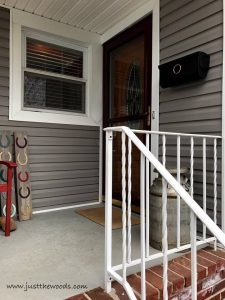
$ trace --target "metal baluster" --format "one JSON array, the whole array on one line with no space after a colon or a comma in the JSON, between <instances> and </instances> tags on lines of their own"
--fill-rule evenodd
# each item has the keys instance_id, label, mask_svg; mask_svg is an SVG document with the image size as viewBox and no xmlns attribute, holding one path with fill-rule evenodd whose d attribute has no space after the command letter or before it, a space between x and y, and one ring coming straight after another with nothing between
<instances>
[{"instance_id":1,"label":"metal baluster","mask_svg":"<svg viewBox=\"0 0 225 300\"><path fill-rule=\"evenodd\" d=\"M216 225L217 223L217 140L215 137L214 142L214 221ZM214 250L218 249L217 248L217 240L215 240L214 245Z\"/></svg>"},{"instance_id":2,"label":"metal baluster","mask_svg":"<svg viewBox=\"0 0 225 300\"><path fill-rule=\"evenodd\" d=\"M146 158L146 196L145 194L146 200L146 257L150 256L149 255L149 196L150 188L149 169L149 165L150 165L148 160ZM149 150L149 134L146 134L146 146Z\"/></svg>"},{"instance_id":3,"label":"metal baluster","mask_svg":"<svg viewBox=\"0 0 225 300\"><path fill-rule=\"evenodd\" d=\"M180 246L180 197L181 196L177 195L177 248L181 247ZM177 136L177 180L180 185L180 136Z\"/></svg>"},{"instance_id":4,"label":"metal baluster","mask_svg":"<svg viewBox=\"0 0 225 300\"><path fill-rule=\"evenodd\" d=\"M191 211L191 222L190 226L191 246L191 272L192 292L192 300L197 300L197 265L196 238L197 238L196 233L196 218L195 214ZM191 137L191 154L190 171L191 197L193 198L194 191L193 188L193 183L194 163L194 139L195 138Z\"/></svg>"},{"instance_id":5,"label":"metal baluster","mask_svg":"<svg viewBox=\"0 0 225 300\"><path fill-rule=\"evenodd\" d=\"M126 238L126 137L124 132L122 132L122 226L122 243L123 263L123 278L124 284L126 281L126 255L127 250L126 243L127 243Z\"/></svg>"},{"instance_id":6,"label":"metal baluster","mask_svg":"<svg viewBox=\"0 0 225 300\"><path fill-rule=\"evenodd\" d=\"M166 300L168 299L168 258L167 254L168 250L168 241L167 234L168 236L167 229L167 183L163 177L162 180L162 241L163 261L163 299ZM164 135L162 136L163 142L163 155L162 159L164 168L166 165L166 136Z\"/></svg>"},{"instance_id":7,"label":"metal baluster","mask_svg":"<svg viewBox=\"0 0 225 300\"><path fill-rule=\"evenodd\" d=\"M145 158L143 154L141 153L140 173L140 190L141 218L141 300L146 300L146 288L145 259Z\"/></svg>"},{"instance_id":8,"label":"metal baluster","mask_svg":"<svg viewBox=\"0 0 225 300\"><path fill-rule=\"evenodd\" d=\"M112 267L112 162L113 158L112 154L113 146L113 135L111 131L107 132L106 133L106 166L105 175L106 173L105 182L105 216L106 214L105 223L105 241L106 245L105 250L105 289L109 294L111 291L111 281L108 272Z\"/></svg>"},{"instance_id":9,"label":"metal baluster","mask_svg":"<svg viewBox=\"0 0 225 300\"><path fill-rule=\"evenodd\" d=\"M206 138L203 138L203 209L205 213L206 211ZM206 227L203 223L203 238L205 241L206 237Z\"/></svg>"},{"instance_id":10,"label":"metal baluster","mask_svg":"<svg viewBox=\"0 0 225 300\"><path fill-rule=\"evenodd\" d=\"M132 173L132 168L131 170L132 164L132 143L130 137L128 140L128 263L132 262L131 261L131 197L132 183L131 179Z\"/></svg>"}]
</instances>

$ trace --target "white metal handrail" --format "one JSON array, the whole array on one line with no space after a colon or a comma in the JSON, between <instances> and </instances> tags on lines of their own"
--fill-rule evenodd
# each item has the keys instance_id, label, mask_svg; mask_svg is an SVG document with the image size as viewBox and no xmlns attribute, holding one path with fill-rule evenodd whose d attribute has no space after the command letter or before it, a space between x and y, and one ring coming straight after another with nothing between
<instances>
[{"instance_id":1,"label":"white metal handrail","mask_svg":"<svg viewBox=\"0 0 225 300\"><path fill-rule=\"evenodd\" d=\"M205 189L203 192L203 209L197 204L193 198L193 174L194 142L194 137L203 137L203 168L204 170L206 145L204 139L207 138L214 138L214 158L216 155L216 139L222 138L218 136L210 136L173 133L168 133L134 130L133 131L127 127L122 126L118 127L106 128L106 194L106 254L106 288L109 293L111 286L111 282L109 277L112 277L123 285L131 299L137 299L126 279L126 267L141 263L141 296L142 300L146 300L145 273L145 263L150 260L154 259L154 255L149 256L147 244L148 242L148 225L145 229L145 203L147 210L148 199L145 199L145 193L148 194L147 185L144 181L145 175L145 165L146 167L146 172L149 172L148 164L152 164L161 175L163 179L163 204L162 211L163 215L162 236L163 254L162 252L164 272L163 273L163 294L164 300L168 299L167 289L168 281L167 275L168 265L168 255L188 248L186 248L178 243L178 248L168 250L167 235L167 224L166 220L167 214L167 195L166 182L170 185L178 195L178 200L182 199L191 210L191 232L192 274L192 299L197 299L197 265L196 250L197 246L205 242L196 242L196 219L198 218L204 226L203 231L204 240L206 240L206 227L213 235L215 238L207 239L214 242L216 238L225 248L225 235L219 227L215 224L216 218L214 214L214 221L206 214L205 195ZM122 192L123 214L123 262L121 266L112 267L112 177L112 143L113 137L112 133L116 131L122 133ZM130 228L130 214L131 188L130 184L131 178L131 142L140 150L141 156L141 172L140 176L141 184L140 190L141 212L141 258L135 261L131 261ZM178 157L180 154L180 136L189 136L191 139L191 172L190 176L191 184L191 194L190 196L180 184L178 174L176 179L167 171L166 167L166 152L165 154L166 135L176 135L178 143ZM149 134L161 134L163 138L163 164L148 150L149 142ZM126 138L128 138L128 195L126 195ZM147 133L146 138L147 148L134 133ZM126 203L126 196L128 196L128 242L127 244ZM214 183L216 175L216 164L214 159ZM122 278L116 271L121 268L123 272ZM216 190L214 184L214 206L216 201ZM203 185L205 188L205 180L203 177ZM180 163L178 158L179 169L180 171Z\"/></svg>"}]
</instances>

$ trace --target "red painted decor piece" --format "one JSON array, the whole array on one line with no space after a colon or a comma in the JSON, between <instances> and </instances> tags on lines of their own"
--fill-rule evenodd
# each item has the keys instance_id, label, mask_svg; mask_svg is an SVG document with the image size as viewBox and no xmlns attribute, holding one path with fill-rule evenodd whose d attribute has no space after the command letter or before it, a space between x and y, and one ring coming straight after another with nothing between
<instances>
[{"instance_id":1,"label":"red painted decor piece","mask_svg":"<svg viewBox=\"0 0 225 300\"><path fill-rule=\"evenodd\" d=\"M0 184L0 192L7 192L6 205L6 223L5 232L5 236L10 236L10 222L11 214L12 196L12 181L13 169L17 167L17 164L13 162L7 161L0 161L0 165L5 165L7 168L7 182L3 184Z\"/></svg>"}]
</instances>

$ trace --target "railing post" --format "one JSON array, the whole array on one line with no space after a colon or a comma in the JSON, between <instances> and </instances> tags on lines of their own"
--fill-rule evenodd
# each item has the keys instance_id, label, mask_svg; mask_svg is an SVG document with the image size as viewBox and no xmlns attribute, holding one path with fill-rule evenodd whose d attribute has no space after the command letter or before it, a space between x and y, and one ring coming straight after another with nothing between
<instances>
[{"instance_id":1,"label":"railing post","mask_svg":"<svg viewBox=\"0 0 225 300\"><path fill-rule=\"evenodd\" d=\"M177 248L181 247L180 246L180 197L181 196L177 195ZM180 185L180 136L177 136L177 180Z\"/></svg>"},{"instance_id":2,"label":"railing post","mask_svg":"<svg viewBox=\"0 0 225 300\"><path fill-rule=\"evenodd\" d=\"M167 221L167 184L166 180L162 177L162 241L163 261L163 300L167 300L168 298L168 242ZM162 162L164 167L166 167L166 136L164 135L162 136L163 148L163 153Z\"/></svg>"},{"instance_id":3,"label":"railing post","mask_svg":"<svg viewBox=\"0 0 225 300\"><path fill-rule=\"evenodd\" d=\"M190 223L190 227L191 247L191 273L192 293L192 300L197 300L197 266L196 237L197 239L196 230L196 217L193 211L191 211ZM193 185L194 181L193 177L194 173L194 139L195 138L191 137L191 151L190 170L190 180L191 196L193 199L194 191Z\"/></svg>"},{"instance_id":4,"label":"railing post","mask_svg":"<svg viewBox=\"0 0 225 300\"><path fill-rule=\"evenodd\" d=\"M132 168L131 170L132 164L132 143L130 137L128 140L128 215L127 213L128 221L128 253L127 255L128 257L127 260L129 264L131 261L131 199L132 181Z\"/></svg>"},{"instance_id":5,"label":"railing post","mask_svg":"<svg viewBox=\"0 0 225 300\"><path fill-rule=\"evenodd\" d=\"M217 223L217 140L215 137L214 142L214 221L216 225ZM214 246L214 250L216 250L217 246L217 241L215 240Z\"/></svg>"},{"instance_id":6,"label":"railing post","mask_svg":"<svg viewBox=\"0 0 225 300\"><path fill-rule=\"evenodd\" d=\"M112 131L106 131L106 153L105 180L105 289L107 293L111 293L111 279L108 272L112 267L112 160L113 140L113 136Z\"/></svg>"},{"instance_id":7,"label":"railing post","mask_svg":"<svg viewBox=\"0 0 225 300\"><path fill-rule=\"evenodd\" d=\"M126 136L124 132L122 132L122 170L121 168L122 174L122 244L123 268L123 279L124 285L126 282L126 271L127 253L127 238L126 225L127 227L126 220L127 217L126 212Z\"/></svg>"},{"instance_id":8,"label":"railing post","mask_svg":"<svg viewBox=\"0 0 225 300\"><path fill-rule=\"evenodd\" d=\"M140 199L141 205L140 209L141 215L141 300L146 300L146 276L145 271L146 273L145 266L145 251L146 247L145 242L145 224L146 226L145 219L145 157L143 153L141 153L140 173Z\"/></svg>"},{"instance_id":9,"label":"railing post","mask_svg":"<svg viewBox=\"0 0 225 300\"><path fill-rule=\"evenodd\" d=\"M206 138L203 138L203 209L205 213L206 211ZM203 225L203 239L206 239L206 227L207 226Z\"/></svg>"},{"instance_id":10,"label":"railing post","mask_svg":"<svg viewBox=\"0 0 225 300\"><path fill-rule=\"evenodd\" d=\"M150 256L149 255L149 200L150 184L150 180L149 176L150 170L150 164L148 160L146 158L146 190L145 194L146 204L146 257ZM146 134L146 146L148 150L149 148L149 134Z\"/></svg>"}]
</instances>

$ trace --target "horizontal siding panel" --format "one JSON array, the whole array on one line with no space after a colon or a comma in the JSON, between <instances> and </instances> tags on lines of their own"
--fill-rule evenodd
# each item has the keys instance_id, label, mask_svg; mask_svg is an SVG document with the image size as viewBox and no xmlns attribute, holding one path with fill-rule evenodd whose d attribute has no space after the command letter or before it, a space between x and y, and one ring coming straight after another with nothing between
<instances>
[{"instance_id":1,"label":"horizontal siding panel","mask_svg":"<svg viewBox=\"0 0 225 300\"><path fill-rule=\"evenodd\" d=\"M97 146L87 146L89 147L78 146L74 147L73 145L71 146L67 146L69 145L63 146L58 146L57 147L53 146L30 146L29 148L30 154L34 155L35 154L41 155L42 154L49 154L47 153L54 154L72 154L70 153L76 154L81 153L85 154L87 153L94 154L98 154L99 152L99 147Z\"/></svg>"},{"instance_id":2,"label":"horizontal siding panel","mask_svg":"<svg viewBox=\"0 0 225 300\"><path fill-rule=\"evenodd\" d=\"M99 127L95 126L72 125L58 124L44 123L36 122L38 123L33 122L11 121L7 119L5 120L1 120L0 125L1 126L11 127L15 129L16 128L18 128L18 130L23 130L23 129L28 131L33 129L38 131L41 128L45 128L45 130L54 129L55 129L56 132L61 129L65 130L69 130L71 131L76 130L80 130L83 132L87 130L88 131L94 131L99 130ZM9 97L9 91L10 90L6 89L7 93L7 97ZM1 95L2 93L2 88L1 90Z\"/></svg>"},{"instance_id":3,"label":"horizontal siding panel","mask_svg":"<svg viewBox=\"0 0 225 300\"><path fill-rule=\"evenodd\" d=\"M4 87L0 87L0 90L1 96L5 96L8 97L9 95L9 89L10 88L6 87L2 86Z\"/></svg>"},{"instance_id":4,"label":"horizontal siding panel","mask_svg":"<svg viewBox=\"0 0 225 300\"><path fill-rule=\"evenodd\" d=\"M178 9L175 9L178 7L174 6L175 10L173 10L169 13L171 14L165 15L163 17L162 11L162 9L160 13L161 19L160 25L162 29L163 28L179 20L188 15L194 13L192 12L196 11L200 12L203 8L204 10L204 6L209 4L215 1L216 0L203 0L205 1L199 0L194 0L195 2L193 6L193 1L189 1L188 3L183 3L183 1L176 0L177 3L178 1L181 5L182 6ZM164 0L161 0L161 2L160 4L163 5L161 3L164 3Z\"/></svg>"},{"instance_id":5,"label":"horizontal siding panel","mask_svg":"<svg viewBox=\"0 0 225 300\"><path fill-rule=\"evenodd\" d=\"M174 11L176 11L182 6L190 2L192 2L192 0L181 0L183 1L177 0L172 0L174 1L170 1L167 5L163 6L161 6L160 16L163 17L164 17Z\"/></svg>"},{"instance_id":6,"label":"horizontal siding panel","mask_svg":"<svg viewBox=\"0 0 225 300\"><path fill-rule=\"evenodd\" d=\"M223 80L219 79L218 80L214 80L207 82L207 83L203 81L200 83L196 83L184 85L181 86L176 88L170 88L163 90L161 90L160 97L160 102L162 101L177 100L175 99L187 98L197 96L205 95L213 93L221 92L222 90L222 81Z\"/></svg>"},{"instance_id":7,"label":"horizontal siding panel","mask_svg":"<svg viewBox=\"0 0 225 300\"><path fill-rule=\"evenodd\" d=\"M160 105L160 114L164 112L171 112L182 111L192 109L197 109L207 107L211 107L215 106L222 105L222 97L221 93L212 93L214 94L199 95L201 96L187 98L174 100L162 102Z\"/></svg>"},{"instance_id":8,"label":"horizontal siding panel","mask_svg":"<svg viewBox=\"0 0 225 300\"><path fill-rule=\"evenodd\" d=\"M213 201L214 195L214 186L211 184L207 184L206 190L207 192L207 199L210 198L212 198ZM203 184L195 183L194 187L194 191L195 195L202 195L203 189ZM217 195L219 199L221 196L221 187L218 187L217 190Z\"/></svg>"},{"instance_id":9,"label":"horizontal siding panel","mask_svg":"<svg viewBox=\"0 0 225 300\"><path fill-rule=\"evenodd\" d=\"M0 107L0 116L5 116L9 114L9 107L1 106ZM1 90L1 86L0 88Z\"/></svg>"},{"instance_id":10,"label":"horizontal siding panel","mask_svg":"<svg viewBox=\"0 0 225 300\"><path fill-rule=\"evenodd\" d=\"M176 32L174 34L165 36L161 41L161 48L163 49L172 45L174 45L174 43L178 43L184 40L193 36L193 32L195 36L196 35L214 27L223 23L223 15L222 11L217 14L211 16L197 23L188 26L183 29ZM183 24L186 24L185 18L183 21L182 19ZM190 18L191 20L192 18L192 14ZM177 29L179 29L176 27L172 27Z\"/></svg>"},{"instance_id":11,"label":"horizontal siding panel","mask_svg":"<svg viewBox=\"0 0 225 300\"><path fill-rule=\"evenodd\" d=\"M84 194L89 193L98 192L98 185L94 184L92 185L76 186L72 187L47 189L37 190L33 190L32 193L32 198L35 200L37 197L38 199L43 197L47 198L51 198L57 196L57 197L62 196L73 195L80 194Z\"/></svg>"},{"instance_id":12,"label":"horizontal siding panel","mask_svg":"<svg viewBox=\"0 0 225 300\"><path fill-rule=\"evenodd\" d=\"M8 21L10 17L10 13L9 10L4 9L0 9L0 20L7 21Z\"/></svg>"},{"instance_id":13,"label":"horizontal siding panel","mask_svg":"<svg viewBox=\"0 0 225 300\"><path fill-rule=\"evenodd\" d=\"M222 127L222 120L220 119L218 120L207 120L199 122L197 121L181 122L177 123L175 122L173 123L160 125L160 130L163 131L179 132L186 133L194 133L198 134L199 133L203 133L207 134L218 132Z\"/></svg>"},{"instance_id":14,"label":"horizontal siding panel","mask_svg":"<svg viewBox=\"0 0 225 300\"><path fill-rule=\"evenodd\" d=\"M7 77L0 76L0 86L3 87L9 87L9 78Z\"/></svg>"},{"instance_id":15,"label":"horizontal siding panel","mask_svg":"<svg viewBox=\"0 0 225 300\"><path fill-rule=\"evenodd\" d=\"M175 146L169 146L166 144L167 145L166 150L166 156L169 157L176 157L177 153L177 147ZM182 157L189 157L190 159L190 145L186 145L184 146L182 142L181 144L181 153ZM208 146L208 139L206 139L206 155L207 159L213 159L214 150L213 146ZM202 145L200 146L201 145L196 146L195 144L194 149L194 157L197 158L202 158L203 156L203 150ZM217 155L218 158L221 158L221 150ZM162 150L161 148L159 152L161 156L162 154ZM182 141L182 137L181 140Z\"/></svg>"},{"instance_id":16,"label":"horizontal siding panel","mask_svg":"<svg viewBox=\"0 0 225 300\"><path fill-rule=\"evenodd\" d=\"M46 209L47 208L63 207L67 205L75 205L84 204L90 202L94 202L98 201L99 196L100 195L96 192L92 193L87 193L83 194L71 195L63 196L63 200L61 195L60 197L56 196L51 198L45 198L43 197L39 199L39 198L33 200L33 207L34 211L39 209L42 208Z\"/></svg>"},{"instance_id":17,"label":"horizontal siding panel","mask_svg":"<svg viewBox=\"0 0 225 300\"><path fill-rule=\"evenodd\" d=\"M10 107L9 106L9 101L8 97L6 97L0 96L0 106Z\"/></svg>"},{"instance_id":18,"label":"horizontal siding panel","mask_svg":"<svg viewBox=\"0 0 225 300\"><path fill-rule=\"evenodd\" d=\"M2 39L7 40L9 40L9 31L4 29L3 27L3 30L0 26L0 39L4 38Z\"/></svg>"},{"instance_id":19,"label":"horizontal siding panel","mask_svg":"<svg viewBox=\"0 0 225 300\"><path fill-rule=\"evenodd\" d=\"M191 47L185 50L180 51L178 50L171 54L172 53L167 53L167 51L165 51L162 53L161 54L161 63L164 63L169 61L175 59L179 58L185 55L188 55L192 53L197 51L201 51L205 52L210 55L218 52L223 50L223 43L221 38L219 38L212 41L202 45L200 45L197 47L191 48Z\"/></svg>"},{"instance_id":20,"label":"horizontal siding panel","mask_svg":"<svg viewBox=\"0 0 225 300\"><path fill-rule=\"evenodd\" d=\"M75 130L64 130L63 128L56 130L53 128L48 128L48 130L47 130L44 128L38 128L40 129L33 128L29 128L29 135L31 135L33 137L53 137L62 138L63 142L65 138L81 138L86 139L84 138L91 139L98 139L99 137L99 132L97 129L96 131L86 130L83 131L74 129ZM21 128L21 130L26 130L25 126L24 128Z\"/></svg>"},{"instance_id":21,"label":"horizontal siding panel","mask_svg":"<svg viewBox=\"0 0 225 300\"><path fill-rule=\"evenodd\" d=\"M9 58L4 58L0 56L0 67L9 68Z\"/></svg>"},{"instance_id":22,"label":"horizontal siding panel","mask_svg":"<svg viewBox=\"0 0 225 300\"><path fill-rule=\"evenodd\" d=\"M194 178L195 182L203 182L202 172L201 172L197 170L195 170L194 174ZM208 181L206 182L210 182L212 183L214 179L214 174L213 172L209 172L208 170L207 175L206 179ZM221 173L218 173L217 178L218 185L222 185L220 184L221 182Z\"/></svg>"},{"instance_id":23,"label":"horizontal siding panel","mask_svg":"<svg viewBox=\"0 0 225 300\"><path fill-rule=\"evenodd\" d=\"M7 67L4 68L3 66L1 69L0 67L0 77L8 78L9 81L9 68Z\"/></svg>"},{"instance_id":24,"label":"horizontal siding panel","mask_svg":"<svg viewBox=\"0 0 225 300\"><path fill-rule=\"evenodd\" d=\"M222 12L222 1L220 0L214 1L210 0L205 2L206 5L201 8L203 9L197 10L198 9L193 10L193 4L189 4L189 10L187 10L187 6L183 8L183 12L182 13L183 17L178 19L178 21L175 16L176 15L170 15L167 17L163 18L164 23L167 23L165 27L162 27L160 34L161 39L162 38L167 37L170 35L187 27L192 27L192 25L199 22L199 26L202 20L207 21L204 19L210 19L209 17L213 15L215 15L220 12ZM202 0L198 1L199 0L195 0L195 8L197 4L197 3L200 5L204 4ZM194 33L196 33L195 30ZM208 25L207 23L206 26Z\"/></svg>"},{"instance_id":25,"label":"horizontal siding panel","mask_svg":"<svg viewBox=\"0 0 225 300\"><path fill-rule=\"evenodd\" d=\"M1 47L7 49L8 49L9 52L9 40L7 39L1 38Z\"/></svg>"},{"instance_id":26,"label":"horizontal siding panel","mask_svg":"<svg viewBox=\"0 0 225 300\"><path fill-rule=\"evenodd\" d=\"M65 179L63 180L70 179L76 179L94 177L98 177L99 175L99 171L96 167L96 169L82 170L76 170L78 169L72 170L63 170L55 172L48 171L42 172L33 172L31 178L31 182L33 183L36 181L45 181L47 182L53 180L60 180Z\"/></svg>"},{"instance_id":27,"label":"horizontal siding panel","mask_svg":"<svg viewBox=\"0 0 225 300\"><path fill-rule=\"evenodd\" d=\"M220 25L212 28L211 29L194 36L188 38L171 46L165 48L161 48L161 53L162 57L169 56L186 51L191 48L194 48L206 43L210 42L222 37L223 35L222 26Z\"/></svg>"},{"instance_id":28,"label":"horizontal siding panel","mask_svg":"<svg viewBox=\"0 0 225 300\"><path fill-rule=\"evenodd\" d=\"M202 172L203 168L203 163L201 158L195 158L194 161L194 169ZM190 166L190 156L186 157L181 156L181 164L184 168L186 166L188 169ZM167 155L167 166L172 167L176 167L176 161L177 163L176 157L168 157ZM207 163L207 170L213 172L214 168L214 161L212 160L208 160ZM218 159L218 172L222 171L221 170L221 161L222 160Z\"/></svg>"},{"instance_id":29,"label":"horizontal siding panel","mask_svg":"<svg viewBox=\"0 0 225 300\"><path fill-rule=\"evenodd\" d=\"M76 138L67 138L49 137L32 137L32 135L29 139L29 145L33 145L31 146L38 145L53 145L57 146L68 145L78 146L82 145L83 146L87 146L91 145L91 146L95 145L98 146L99 144L99 143L98 139L94 139Z\"/></svg>"},{"instance_id":30,"label":"horizontal siding panel","mask_svg":"<svg viewBox=\"0 0 225 300\"><path fill-rule=\"evenodd\" d=\"M160 113L160 124L173 123L174 121L178 123L179 122L189 121L191 116L192 121L196 121L207 120L213 119L211 120L222 118L221 106L215 106L208 108L208 107L197 109L187 110L176 112Z\"/></svg>"},{"instance_id":31,"label":"horizontal siding panel","mask_svg":"<svg viewBox=\"0 0 225 300\"><path fill-rule=\"evenodd\" d=\"M70 170L75 170L73 169L79 170L83 170L98 169L99 165L98 162L80 162L66 163L54 162L56 163L37 164L33 164L31 163L30 169L32 173L34 172L47 171L45 172L53 171L51 172L65 170L63 171Z\"/></svg>"},{"instance_id":32,"label":"horizontal siding panel","mask_svg":"<svg viewBox=\"0 0 225 300\"><path fill-rule=\"evenodd\" d=\"M32 182L32 190L43 190L59 188L73 187L90 185L94 185L98 186L99 180L99 178L97 177L88 177L88 178L66 179L42 181L36 181Z\"/></svg>"},{"instance_id":33,"label":"horizontal siding panel","mask_svg":"<svg viewBox=\"0 0 225 300\"><path fill-rule=\"evenodd\" d=\"M220 52L214 53L210 55L210 65L211 67L221 65L223 62L223 54L221 50Z\"/></svg>"},{"instance_id":34,"label":"horizontal siding panel","mask_svg":"<svg viewBox=\"0 0 225 300\"><path fill-rule=\"evenodd\" d=\"M35 163L39 162L40 163L50 163L58 161L61 163L66 162L89 162L93 162L98 160L98 154L55 154L40 154L38 155L31 155L29 156L30 160L30 162Z\"/></svg>"}]
</instances>

